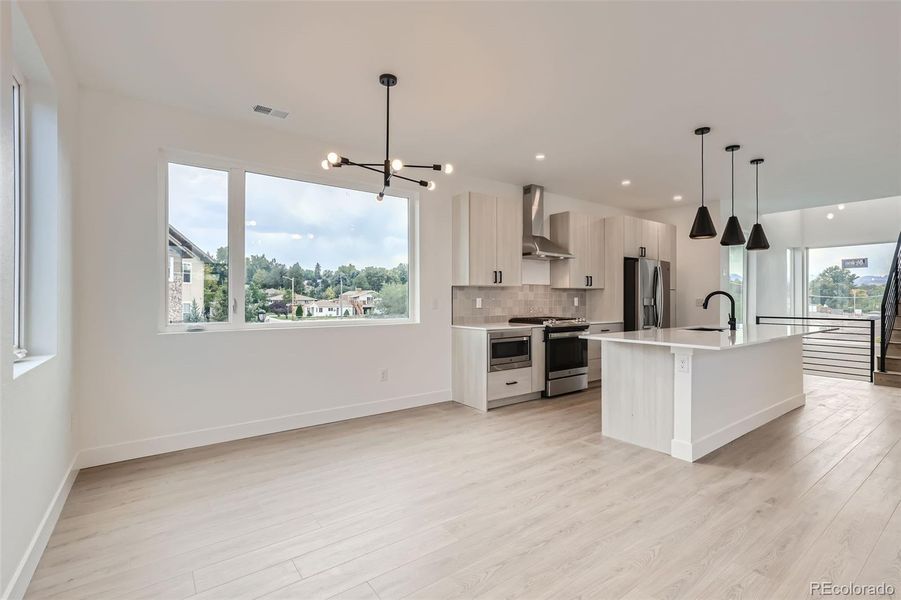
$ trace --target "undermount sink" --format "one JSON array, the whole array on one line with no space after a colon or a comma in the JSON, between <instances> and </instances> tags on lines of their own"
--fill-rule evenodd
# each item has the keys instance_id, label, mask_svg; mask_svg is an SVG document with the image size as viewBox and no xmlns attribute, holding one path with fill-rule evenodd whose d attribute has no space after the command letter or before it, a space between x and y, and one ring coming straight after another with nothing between
<instances>
[{"instance_id":1,"label":"undermount sink","mask_svg":"<svg viewBox=\"0 0 901 600\"><path fill-rule=\"evenodd\" d=\"M695 331L708 331L712 332L713 331L722 332L726 330L725 326L724 328L706 327L701 326L699 327L689 327L685 329Z\"/></svg>"}]
</instances>

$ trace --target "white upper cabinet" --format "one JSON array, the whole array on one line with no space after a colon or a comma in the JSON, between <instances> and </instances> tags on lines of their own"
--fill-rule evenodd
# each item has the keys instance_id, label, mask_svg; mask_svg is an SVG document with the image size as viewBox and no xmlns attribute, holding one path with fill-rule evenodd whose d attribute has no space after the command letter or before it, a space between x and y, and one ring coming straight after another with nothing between
<instances>
[{"instance_id":1,"label":"white upper cabinet","mask_svg":"<svg viewBox=\"0 0 901 600\"><path fill-rule=\"evenodd\" d=\"M574 255L573 259L555 260L550 263L550 273L551 287L573 289L602 289L605 284L605 231L603 218L570 212L550 215L550 239Z\"/></svg>"},{"instance_id":2,"label":"white upper cabinet","mask_svg":"<svg viewBox=\"0 0 901 600\"><path fill-rule=\"evenodd\" d=\"M630 216L623 216L623 234L624 244L623 251L625 257L643 257L653 259L658 259L659 253L659 231L663 224Z\"/></svg>"},{"instance_id":3,"label":"white upper cabinet","mask_svg":"<svg viewBox=\"0 0 901 600\"><path fill-rule=\"evenodd\" d=\"M606 218L607 249L607 276L606 289L615 290L614 295L607 299L604 315L619 315L619 296L622 292L622 278L623 258L627 257L638 258L642 257L669 262L671 266L670 273L670 288L676 290L676 226L650 221L626 215Z\"/></svg>"},{"instance_id":4,"label":"white upper cabinet","mask_svg":"<svg viewBox=\"0 0 901 600\"><path fill-rule=\"evenodd\" d=\"M452 225L453 229L453 285L466 286L520 286L522 279L522 205L520 200L513 200L472 192L453 197Z\"/></svg>"}]
</instances>

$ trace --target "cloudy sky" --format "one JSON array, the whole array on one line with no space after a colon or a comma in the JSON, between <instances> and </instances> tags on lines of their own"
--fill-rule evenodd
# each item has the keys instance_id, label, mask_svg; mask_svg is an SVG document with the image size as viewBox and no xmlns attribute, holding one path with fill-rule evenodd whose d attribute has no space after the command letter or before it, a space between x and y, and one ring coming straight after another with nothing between
<instances>
[{"instance_id":1,"label":"cloudy sky","mask_svg":"<svg viewBox=\"0 0 901 600\"><path fill-rule=\"evenodd\" d=\"M829 248L812 248L809 252L809 278L813 279L826 268L833 265L841 266L841 259L868 258L868 267L851 269L849 270L860 277L871 275L885 276L889 271L892 256L895 244L890 243L875 244Z\"/></svg>"},{"instance_id":2,"label":"cloudy sky","mask_svg":"<svg viewBox=\"0 0 901 600\"><path fill-rule=\"evenodd\" d=\"M358 267L371 266L391 267L407 262L407 199L387 196L382 203L375 202L375 194L249 173L246 178L245 242L247 255L262 254L288 265L298 262L305 268L312 268L317 261L328 270L349 262ZM169 164L169 222L202 248L213 254L218 247L227 245L227 174L221 171Z\"/></svg>"}]
</instances>

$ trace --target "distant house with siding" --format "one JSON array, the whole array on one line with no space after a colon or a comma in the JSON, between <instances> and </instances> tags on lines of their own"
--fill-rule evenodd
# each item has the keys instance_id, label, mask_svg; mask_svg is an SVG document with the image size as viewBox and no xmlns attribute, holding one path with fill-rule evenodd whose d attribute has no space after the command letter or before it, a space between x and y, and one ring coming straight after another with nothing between
<instances>
[{"instance_id":1,"label":"distant house with siding","mask_svg":"<svg viewBox=\"0 0 901 600\"><path fill-rule=\"evenodd\" d=\"M331 317L344 316L345 312L349 317L354 314L352 306L347 301L339 300L315 300L305 306L307 316L314 317Z\"/></svg>"},{"instance_id":2,"label":"distant house with siding","mask_svg":"<svg viewBox=\"0 0 901 600\"><path fill-rule=\"evenodd\" d=\"M204 287L205 265L213 263L213 258L201 249L182 233L170 225L168 231L167 272L167 316L170 323L184 322L194 302L202 313L204 309Z\"/></svg>"},{"instance_id":3,"label":"distant house with siding","mask_svg":"<svg viewBox=\"0 0 901 600\"><path fill-rule=\"evenodd\" d=\"M352 308L351 314L356 315L362 315L369 314L373 311L378 293L373 290L363 290L358 288L354 290L345 292L341 294L340 298L345 304L349 304Z\"/></svg>"}]
</instances>

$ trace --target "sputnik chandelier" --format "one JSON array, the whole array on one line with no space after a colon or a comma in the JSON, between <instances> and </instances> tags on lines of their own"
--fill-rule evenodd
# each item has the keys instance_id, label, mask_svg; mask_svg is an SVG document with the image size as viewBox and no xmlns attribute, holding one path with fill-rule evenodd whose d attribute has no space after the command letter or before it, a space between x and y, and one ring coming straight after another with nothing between
<instances>
[{"instance_id":1,"label":"sputnik chandelier","mask_svg":"<svg viewBox=\"0 0 901 600\"><path fill-rule=\"evenodd\" d=\"M377 196L377 201L381 202L384 198L386 188L390 187L392 179L398 179L416 184L429 190L434 190L436 186L435 182L410 178L397 174L403 169L427 169L451 174L453 170L452 164L405 165L400 158L390 158L390 89L398 83L395 75L386 73L379 76L379 81L386 89L386 126L385 157L383 162L377 163L358 163L334 152L329 152L325 160L321 164L322 168L326 170L348 166L355 166L381 174L383 178L383 186L381 191Z\"/></svg>"}]
</instances>

